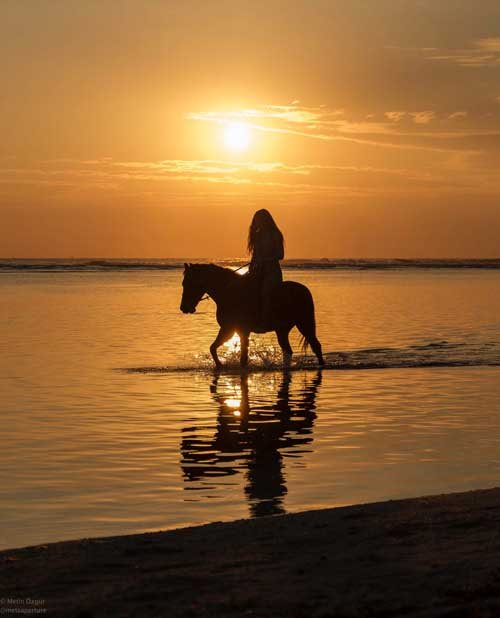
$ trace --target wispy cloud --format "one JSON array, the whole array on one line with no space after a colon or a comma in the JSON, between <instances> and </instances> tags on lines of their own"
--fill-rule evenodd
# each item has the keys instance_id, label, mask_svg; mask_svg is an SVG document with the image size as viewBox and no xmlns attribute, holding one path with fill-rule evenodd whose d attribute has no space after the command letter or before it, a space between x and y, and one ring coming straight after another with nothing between
<instances>
[{"instance_id":1,"label":"wispy cloud","mask_svg":"<svg viewBox=\"0 0 500 618\"><path fill-rule=\"evenodd\" d=\"M310 195L355 198L406 191L410 185L417 191L427 191L443 183L443 179L431 171L402 168L388 168L358 165L330 165L312 164L292 165L281 162L251 162L212 160L189 160L173 159L157 161L116 161L109 158L80 160L67 158L40 161L38 167L0 167L0 185L14 187L27 186L36 187L56 199L72 197L81 198L87 195L93 199L98 195L132 198L160 203L167 197L177 200L190 195L196 201L204 193L194 189L196 185L212 194L227 194L229 189L245 193L250 191L254 194L265 192L293 196Z\"/></svg>"},{"instance_id":2,"label":"wispy cloud","mask_svg":"<svg viewBox=\"0 0 500 618\"><path fill-rule=\"evenodd\" d=\"M154 183L177 183L181 182L236 185L249 185L267 187L280 187L292 190L303 190L306 186L319 188L319 184L309 184L293 178L311 176L313 173L330 168L319 165L289 165L282 162L236 162L217 160L183 160L141 161L115 161L109 158L85 160L60 158L40 162L39 167L34 168L10 167L0 168L0 183L15 185L35 185L76 191L102 189L117 189ZM270 176L277 179L270 180Z\"/></svg>"},{"instance_id":3,"label":"wispy cloud","mask_svg":"<svg viewBox=\"0 0 500 618\"><path fill-rule=\"evenodd\" d=\"M489 38L484 38L477 40L476 44L479 48L493 52L496 52L500 54L500 37L487 37Z\"/></svg>"},{"instance_id":4,"label":"wispy cloud","mask_svg":"<svg viewBox=\"0 0 500 618\"><path fill-rule=\"evenodd\" d=\"M313 107L307 107L296 104L288 105L264 105L257 108L228 111L210 111L192 112L187 114L187 119L227 125L237 122L241 122L254 129L262 131L288 134L323 140L347 139L346 134L370 135L375 134L389 134L391 129L382 122L366 121L366 119L354 121L347 118L345 110L329 108L325 105Z\"/></svg>"},{"instance_id":5,"label":"wispy cloud","mask_svg":"<svg viewBox=\"0 0 500 618\"><path fill-rule=\"evenodd\" d=\"M191 112L186 115L187 119L192 120L216 123L222 125L229 125L239 122L258 130L279 133L285 133L329 141L333 136L323 133L326 126L331 125L333 118L343 115L343 110L330 110L323 106L317 107L304 107L297 103L289 105L264 105L257 108L228 111L209 111Z\"/></svg>"},{"instance_id":6,"label":"wispy cloud","mask_svg":"<svg viewBox=\"0 0 500 618\"><path fill-rule=\"evenodd\" d=\"M438 120L449 119L450 114L462 115L466 112L449 112L439 119L434 110L397 110L385 112L378 120L375 114L364 114L362 118L349 117L345 109L328 108L324 105L313 107L307 107L294 103L287 105L265 105L250 109L226 111L203 111L191 112L186 115L188 120L228 125L235 123L242 123L255 130L329 141L344 141L372 147L437 152L454 152L457 148L424 142L415 140L432 138L437 140L469 137L461 131L440 131L437 126L433 131L422 131L420 127L434 124ZM398 124L405 119L410 120L403 131ZM470 150L469 155L477 152Z\"/></svg>"},{"instance_id":7,"label":"wispy cloud","mask_svg":"<svg viewBox=\"0 0 500 618\"><path fill-rule=\"evenodd\" d=\"M254 108L229 111L212 111L192 112L187 114L187 118L195 120L209 120L223 124L227 124L238 121L252 122L266 120L276 120L285 122L294 125L305 125L310 129L321 128L328 124L333 123L336 118L344 115L344 109L332 109L324 105L313 107L302 106L298 100L288 105L264 105Z\"/></svg>"},{"instance_id":8,"label":"wispy cloud","mask_svg":"<svg viewBox=\"0 0 500 618\"><path fill-rule=\"evenodd\" d=\"M294 166L279 162L263 162L241 161L235 162L219 160L176 160L164 160L156 162L142 162L138 161L130 162L110 162L111 166L118 169L123 168L129 170L146 170L160 175L171 173L181 173L211 175L246 172L253 172L263 174L275 172L281 172L293 174L307 174L308 166Z\"/></svg>"},{"instance_id":9,"label":"wispy cloud","mask_svg":"<svg viewBox=\"0 0 500 618\"><path fill-rule=\"evenodd\" d=\"M385 117L389 119L393 123L397 123L401 121L406 118L411 118L415 124L427 124L436 118L436 114L433 110L415 111L395 110L397 111L389 111L384 113ZM396 134L393 130L393 134Z\"/></svg>"},{"instance_id":10,"label":"wispy cloud","mask_svg":"<svg viewBox=\"0 0 500 618\"><path fill-rule=\"evenodd\" d=\"M390 121L394 122L398 122L404 118L407 114L407 112L405 111L400 110L396 111L389 111L384 114Z\"/></svg>"},{"instance_id":11,"label":"wispy cloud","mask_svg":"<svg viewBox=\"0 0 500 618\"><path fill-rule=\"evenodd\" d=\"M417 124L427 124L437 117L434 111L425 110L427 111L413 112L409 112L413 119L413 122Z\"/></svg>"},{"instance_id":12,"label":"wispy cloud","mask_svg":"<svg viewBox=\"0 0 500 618\"><path fill-rule=\"evenodd\" d=\"M486 67L500 67L500 37L486 37L474 41L470 47L458 49L448 49L422 48L421 50L429 60L438 61L452 62L461 66L473 68Z\"/></svg>"},{"instance_id":13,"label":"wispy cloud","mask_svg":"<svg viewBox=\"0 0 500 618\"><path fill-rule=\"evenodd\" d=\"M253 184L270 183L265 177L272 176L288 177L305 176L310 177L319 173L340 173L388 175L409 177L422 179L427 176L415 170L351 165L330 165L312 164L292 165L280 162L227 161L221 160L180 160L142 161L115 161L109 158L90 160L82 160L61 158L43 161L39 168L12 168L0 169L0 177L25 177L29 175L33 180L42 179L58 183L84 180L105 181L117 181L124 180L149 181L186 180L192 181L223 182L238 184L255 183Z\"/></svg>"}]
</instances>

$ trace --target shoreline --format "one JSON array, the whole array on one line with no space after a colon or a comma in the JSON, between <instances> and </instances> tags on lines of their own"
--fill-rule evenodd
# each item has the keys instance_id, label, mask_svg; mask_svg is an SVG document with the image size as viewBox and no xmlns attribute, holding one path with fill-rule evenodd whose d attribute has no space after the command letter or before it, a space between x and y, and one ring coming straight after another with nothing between
<instances>
[{"instance_id":1,"label":"shoreline","mask_svg":"<svg viewBox=\"0 0 500 618\"><path fill-rule=\"evenodd\" d=\"M350 506L131 535L69 541L0 551L0 609L3 615L18 614L96 618L103 616L256 616L260 617L293 616L348 618L366 616L492 617L500 615L500 488Z\"/></svg>"}]
</instances>

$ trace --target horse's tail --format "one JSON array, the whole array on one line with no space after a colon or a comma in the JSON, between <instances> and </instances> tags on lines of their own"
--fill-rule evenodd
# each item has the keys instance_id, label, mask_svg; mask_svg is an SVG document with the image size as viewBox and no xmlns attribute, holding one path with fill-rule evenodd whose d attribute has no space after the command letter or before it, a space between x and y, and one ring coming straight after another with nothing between
<instances>
[{"instance_id":1,"label":"horse's tail","mask_svg":"<svg viewBox=\"0 0 500 618\"><path fill-rule=\"evenodd\" d=\"M302 290L302 297L301 315L297 317L297 325L301 333L300 348L303 354L306 355L307 351L310 346L309 336L311 335L315 336L316 326L314 301L309 289L304 286Z\"/></svg>"},{"instance_id":2,"label":"horse's tail","mask_svg":"<svg viewBox=\"0 0 500 618\"><path fill-rule=\"evenodd\" d=\"M296 324L298 329L302 336L300 345L303 353L305 355L309 346L311 347L319 362L322 366L323 360L321 345L316 335L316 326L314 302L311 293L307 287L300 285L300 302L297 302ZM299 293L296 297L298 301Z\"/></svg>"}]
</instances>

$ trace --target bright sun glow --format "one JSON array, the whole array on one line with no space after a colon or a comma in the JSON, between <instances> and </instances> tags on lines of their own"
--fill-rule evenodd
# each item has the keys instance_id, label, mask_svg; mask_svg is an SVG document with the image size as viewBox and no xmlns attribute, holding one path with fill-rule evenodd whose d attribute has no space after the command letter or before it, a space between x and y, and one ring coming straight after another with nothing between
<instances>
[{"instance_id":1,"label":"bright sun glow","mask_svg":"<svg viewBox=\"0 0 500 618\"><path fill-rule=\"evenodd\" d=\"M238 151L240 152L245 150L249 147L251 140L251 134L250 127L244 124L229 124L224 129L224 144L226 148L232 151Z\"/></svg>"},{"instance_id":2,"label":"bright sun glow","mask_svg":"<svg viewBox=\"0 0 500 618\"><path fill-rule=\"evenodd\" d=\"M236 332L229 340L224 343L224 346L229 349L233 351L238 351L240 348L241 343L240 340L239 336Z\"/></svg>"}]
</instances>

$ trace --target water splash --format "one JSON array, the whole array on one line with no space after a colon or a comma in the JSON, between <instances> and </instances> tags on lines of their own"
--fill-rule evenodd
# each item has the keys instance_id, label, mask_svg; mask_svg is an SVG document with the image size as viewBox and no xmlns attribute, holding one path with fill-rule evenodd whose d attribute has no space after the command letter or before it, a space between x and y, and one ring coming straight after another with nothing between
<instances>
[{"instance_id":1,"label":"water splash","mask_svg":"<svg viewBox=\"0 0 500 618\"><path fill-rule=\"evenodd\" d=\"M248 355L249 361L249 367L253 370L269 370L282 368L282 355L281 350L278 346L270 345L263 345L251 340L250 342ZM240 340L236 333L228 342L222 346L219 352L219 356L226 369L240 369ZM195 356L195 364L201 369L213 369L213 359L209 353L202 353Z\"/></svg>"},{"instance_id":2,"label":"water splash","mask_svg":"<svg viewBox=\"0 0 500 618\"><path fill-rule=\"evenodd\" d=\"M469 343L463 342L452 342L443 341L430 341L398 348L384 347L342 351L333 351L325 353L325 370L395 369L399 368L444 367L500 366L500 342L493 341ZM279 347L268 345L263 346L253 345L249 351L249 371L264 371L281 370L283 367L281 351ZM120 370L135 373L153 373L191 371L212 371L214 367L210 354L197 354L191 362L177 366L124 368ZM220 356L226 371L240 371L239 358L239 346L234 340L231 345L223 347ZM293 371L317 368L317 362L314 356L296 356L290 368Z\"/></svg>"}]
</instances>

